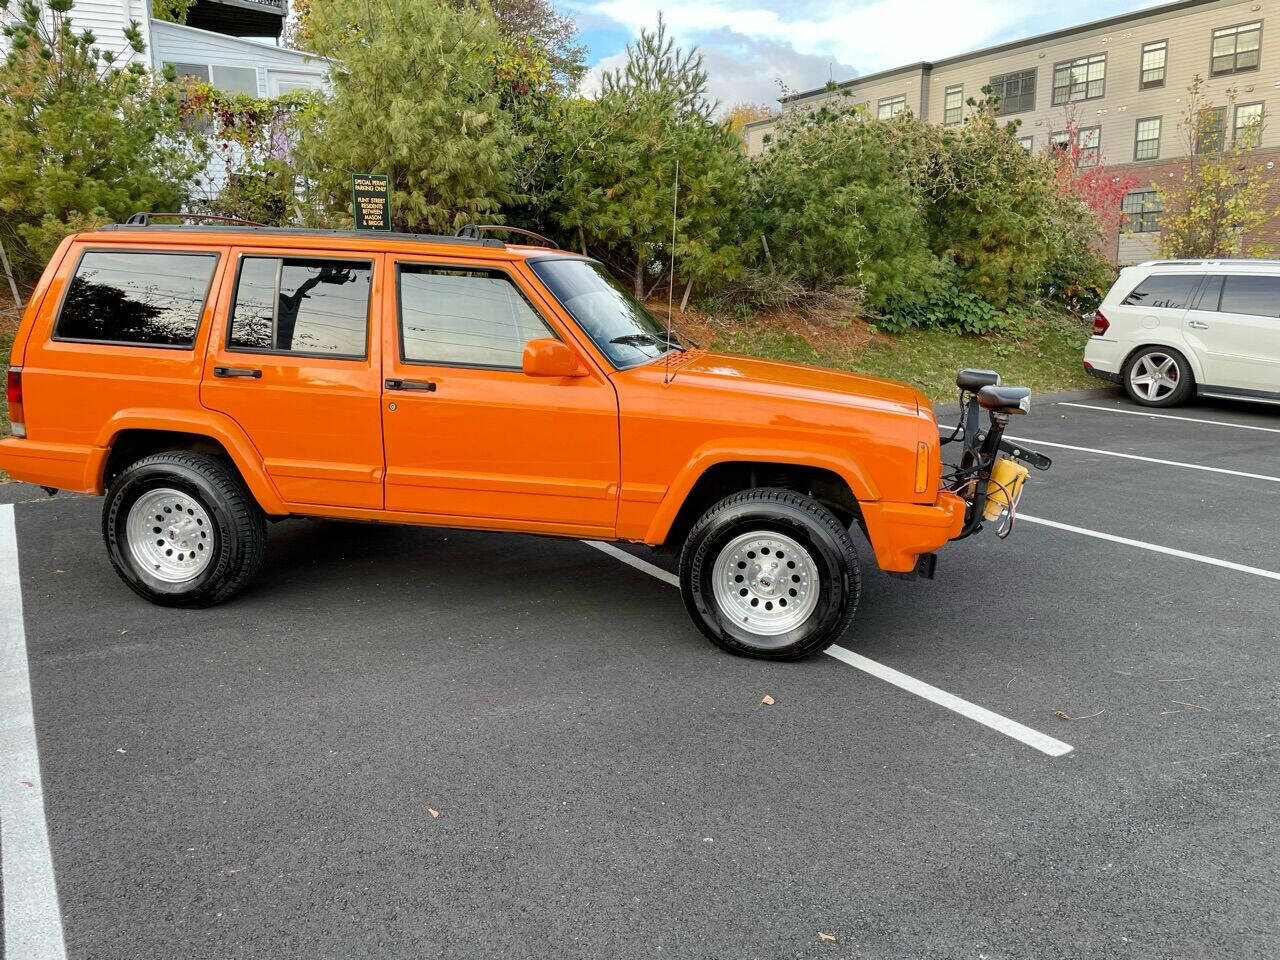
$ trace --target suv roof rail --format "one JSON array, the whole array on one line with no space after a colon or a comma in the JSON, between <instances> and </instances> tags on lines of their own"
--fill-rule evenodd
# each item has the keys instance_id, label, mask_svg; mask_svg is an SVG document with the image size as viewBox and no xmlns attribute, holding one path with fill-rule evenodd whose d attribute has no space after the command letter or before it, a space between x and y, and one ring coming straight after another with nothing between
<instances>
[{"instance_id":1,"label":"suv roof rail","mask_svg":"<svg viewBox=\"0 0 1280 960\"><path fill-rule=\"evenodd\" d=\"M243 221L191 224L164 224L152 223L149 218L158 214L135 215L124 223L106 224L97 229L104 231L142 231L223 232L238 232L287 236L333 237L348 239L370 239L379 238L396 241L427 242L505 248L506 244L496 239L379 231L366 231L270 226ZM223 221L233 221L233 218L218 218ZM182 218L188 215L178 214Z\"/></svg>"},{"instance_id":2,"label":"suv roof rail","mask_svg":"<svg viewBox=\"0 0 1280 960\"><path fill-rule=\"evenodd\" d=\"M175 212L140 212L133 213L125 222L126 225L149 226L153 218L176 218L189 221L193 220L217 222L245 226L261 227L266 225L256 222L234 217L216 215Z\"/></svg>"},{"instance_id":3,"label":"suv roof rail","mask_svg":"<svg viewBox=\"0 0 1280 960\"><path fill-rule=\"evenodd\" d=\"M533 239L552 249L560 249L559 245L551 239L530 230L511 226L491 224L467 224L460 228L456 233L457 238L480 240L485 233L498 232L505 232Z\"/></svg>"},{"instance_id":4,"label":"suv roof rail","mask_svg":"<svg viewBox=\"0 0 1280 960\"><path fill-rule=\"evenodd\" d=\"M1148 260L1135 265L1141 267L1164 266L1206 266L1229 265L1262 265L1271 266L1280 265L1280 260L1276 259L1228 258L1206 258L1202 259L1186 259Z\"/></svg>"}]
</instances>

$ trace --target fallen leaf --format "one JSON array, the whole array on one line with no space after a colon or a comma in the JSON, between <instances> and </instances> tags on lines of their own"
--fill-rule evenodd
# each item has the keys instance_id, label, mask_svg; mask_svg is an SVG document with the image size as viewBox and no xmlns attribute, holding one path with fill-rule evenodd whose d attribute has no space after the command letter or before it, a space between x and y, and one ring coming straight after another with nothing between
<instances>
[{"instance_id":1,"label":"fallen leaf","mask_svg":"<svg viewBox=\"0 0 1280 960\"><path fill-rule=\"evenodd\" d=\"M128 629L122 629L120 635L122 636L126 635L129 631Z\"/></svg>"},{"instance_id":2,"label":"fallen leaf","mask_svg":"<svg viewBox=\"0 0 1280 960\"><path fill-rule=\"evenodd\" d=\"M117 753L121 754L125 754L127 751L123 748L117 748Z\"/></svg>"},{"instance_id":3,"label":"fallen leaf","mask_svg":"<svg viewBox=\"0 0 1280 960\"><path fill-rule=\"evenodd\" d=\"M33 788L34 786L33 782L28 780L22 780L22 784L29 788Z\"/></svg>"},{"instance_id":4,"label":"fallen leaf","mask_svg":"<svg viewBox=\"0 0 1280 960\"><path fill-rule=\"evenodd\" d=\"M762 705L769 706L774 705L775 701L774 698L766 694L761 701Z\"/></svg>"},{"instance_id":5,"label":"fallen leaf","mask_svg":"<svg viewBox=\"0 0 1280 960\"><path fill-rule=\"evenodd\" d=\"M819 938L824 941L834 942L837 940L836 936L820 931L818 933Z\"/></svg>"},{"instance_id":6,"label":"fallen leaf","mask_svg":"<svg viewBox=\"0 0 1280 960\"><path fill-rule=\"evenodd\" d=\"M438 811L428 807L428 811L432 818L438 818L440 815Z\"/></svg>"}]
</instances>

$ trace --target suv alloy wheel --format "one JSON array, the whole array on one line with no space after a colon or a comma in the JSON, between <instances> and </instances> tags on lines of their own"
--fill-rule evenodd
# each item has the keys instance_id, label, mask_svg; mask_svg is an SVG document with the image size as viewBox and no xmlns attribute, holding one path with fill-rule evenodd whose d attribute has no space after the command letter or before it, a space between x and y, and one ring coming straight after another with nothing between
<instances>
[{"instance_id":1,"label":"suv alloy wheel","mask_svg":"<svg viewBox=\"0 0 1280 960\"><path fill-rule=\"evenodd\" d=\"M847 530L826 507L809 497L784 489L758 488L729 496L709 509L690 531L680 557L681 594L695 623L715 644L731 652L764 659L787 660L805 657L837 641L850 624L860 593L860 566Z\"/></svg>"},{"instance_id":2,"label":"suv alloy wheel","mask_svg":"<svg viewBox=\"0 0 1280 960\"><path fill-rule=\"evenodd\" d=\"M265 556L266 530L262 513L236 472L221 460L206 455L181 452L167 452L146 457L123 470L106 493L103 514L103 533L111 563L122 580L143 598L164 606L201 607L215 604L241 591L259 571Z\"/></svg>"},{"instance_id":3,"label":"suv alloy wheel","mask_svg":"<svg viewBox=\"0 0 1280 960\"><path fill-rule=\"evenodd\" d=\"M1130 398L1143 406L1164 407L1177 405L1185 401L1194 389L1194 376L1186 359L1176 349L1160 346L1148 346L1137 351L1128 359L1123 372L1123 384Z\"/></svg>"}]
</instances>

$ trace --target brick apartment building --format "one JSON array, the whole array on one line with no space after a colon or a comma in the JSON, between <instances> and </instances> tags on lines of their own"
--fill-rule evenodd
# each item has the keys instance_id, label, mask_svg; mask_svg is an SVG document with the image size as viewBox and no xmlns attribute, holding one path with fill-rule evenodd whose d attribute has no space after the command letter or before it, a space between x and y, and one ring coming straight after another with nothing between
<instances>
[{"instance_id":1,"label":"brick apartment building","mask_svg":"<svg viewBox=\"0 0 1280 960\"><path fill-rule=\"evenodd\" d=\"M1204 94L1216 110L1214 120L1223 144L1248 131L1260 116L1264 123L1255 157L1278 175L1274 193L1280 194L1280 126L1267 118L1280 106L1280 35L1268 39L1266 21L1280 29L1280 0L1183 0L931 62L917 62L782 99L783 110L808 109L830 100L864 104L871 116L886 119L906 110L933 124L960 124L971 109L965 101L989 85L1000 98L999 118L1020 121L1019 138L1028 151L1045 150L1060 135L1070 111L1080 125L1081 145L1109 167L1139 177L1139 185L1123 200L1128 223L1111 242L1111 254L1122 264L1151 258L1157 246L1160 211L1154 185L1171 175L1190 150L1182 125L1187 87L1198 73L1205 81ZM764 151L777 118L749 123L743 132L750 155ZM1228 88L1237 91L1234 111L1225 107ZM1272 224L1266 235L1276 240L1280 224Z\"/></svg>"}]
</instances>

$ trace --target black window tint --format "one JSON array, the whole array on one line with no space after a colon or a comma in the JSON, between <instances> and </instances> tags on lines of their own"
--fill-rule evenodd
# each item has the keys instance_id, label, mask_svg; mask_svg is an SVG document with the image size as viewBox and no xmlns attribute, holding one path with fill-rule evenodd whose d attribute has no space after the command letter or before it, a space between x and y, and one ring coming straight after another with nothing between
<instances>
[{"instance_id":1,"label":"black window tint","mask_svg":"<svg viewBox=\"0 0 1280 960\"><path fill-rule=\"evenodd\" d=\"M531 340L555 336L504 272L479 269L451 269L422 265L403 264L398 273L401 349L402 359L411 362L510 368L521 367L524 347Z\"/></svg>"},{"instance_id":2,"label":"black window tint","mask_svg":"<svg viewBox=\"0 0 1280 960\"><path fill-rule=\"evenodd\" d=\"M1270 317L1280 317L1280 276L1229 275L1225 279L1221 300L1220 312Z\"/></svg>"},{"instance_id":3,"label":"black window tint","mask_svg":"<svg viewBox=\"0 0 1280 960\"><path fill-rule=\"evenodd\" d=\"M233 349L254 352L284 352L348 358L364 358L367 349L369 305L372 265L366 261L303 258L245 257L241 262L227 346Z\"/></svg>"},{"instance_id":4,"label":"black window tint","mask_svg":"<svg viewBox=\"0 0 1280 960\"><path fill-rule=\"evenodd\" d=\"M1140 283L1122 302L1126 305L1133 305L1185 310L1201 279L1200 275L1152 275Z\"/></svg>"},{"instance_id":5,"label":"black window tint","mask_svg":"<svg viewBox=\"0 0 1280 960\"><path fill-rule=\"evenodd\" d=\"M190 348L193 344L218 256L211 254L172 254L129 252L85 252L71 281L53 333L57 339Z\"/></svg>"},{"instance_id":6,"label":"black window tint","mask_svg":"<svg viewBox=\"0 0 1280 960\"><path fill-rule=\"evenodd\" d=\"M1219 275L1207 276L1197 294L1191 308L1195 310L1214 311L1219 310L1219 301L1223 283L1223 277Z\"/></svg>"}]
</instances>

